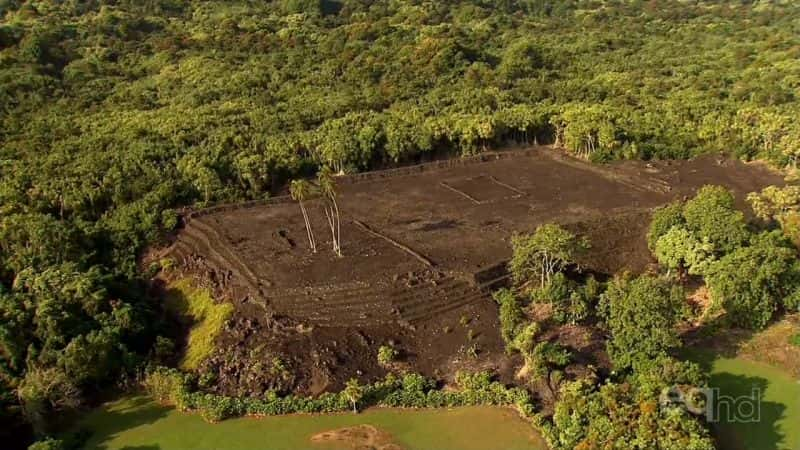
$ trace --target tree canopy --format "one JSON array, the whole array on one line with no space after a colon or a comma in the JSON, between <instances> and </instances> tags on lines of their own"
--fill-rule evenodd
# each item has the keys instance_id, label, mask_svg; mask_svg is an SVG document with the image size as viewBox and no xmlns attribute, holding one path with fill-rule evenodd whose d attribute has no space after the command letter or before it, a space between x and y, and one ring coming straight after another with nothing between
<instances>
[{"instance_id":1,"label":"tree canopy","mask_svg":"<svg viewBox=\"0 0 800 450\"><path fill-rule=\"evenodd\" d=\"M16 403L16 390L30 375L54 369L79 390L99 389L145 361L159 332L158 306L148 295L137 259L143 249L177 226L176 209L189 205L264 198L281 191L288 180L307 176L323 165L344 173L417 161L441 154L466 155L508 143L556 142L577 155L595 160L685 157L718 150L795 169L800 149L797 92L800 69L797 2L639 1L581 0L334 1L282 0L273 2L188 0L0 1L0 340L0 405ZM711 190L682 210L686 230L707 236L717 258L735 254L748 236L725 194ZM571 261L572 250L544 263L560 265ZM670 223L655 234L660 237L678 223ZM756 248L742 251L779 256Z\"/></svg>"},{"instance_id":2,"label":"tree canopy","mask_svg":"<svg viewBox=\"0 0 800 450\"><path fill-rule=\"evenodd\" d=\"M632 279L621 275L611 283L603 296L601 307L611 336L607 344L607 350L614 366L620 369L635 368L644 365L655 358L667 355L667 351L680 345L677 335L676 328L677 322L686 316L683 290L678 286L673 285L666 281L645 275Z\"/></svg>"}]
</instances>

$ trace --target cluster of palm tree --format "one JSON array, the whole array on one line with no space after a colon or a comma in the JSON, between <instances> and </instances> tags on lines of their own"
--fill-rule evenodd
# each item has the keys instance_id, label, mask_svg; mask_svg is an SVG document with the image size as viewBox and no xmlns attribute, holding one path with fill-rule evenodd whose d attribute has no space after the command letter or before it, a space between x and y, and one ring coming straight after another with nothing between
<instances>
[{"instance_id":1,"label":"cluster of palm tree","mask_svg":"<svg viewBox=\"0 0 800 450\"><path fill-rule=\"evenodd\" d=\"M333 179L333 173L329 167L323 167L317 174L316 184L304 179L295 179L290 182L290 194L293 200L298 201L303 217L311 251L317 253L316 240L305 203L315 199L321 198L323 202L323 208L332 236L332 250L339 257L343 256L341 246L341 237L340 214L336 197L335 183Z\"/></svg>"}]
</instances>

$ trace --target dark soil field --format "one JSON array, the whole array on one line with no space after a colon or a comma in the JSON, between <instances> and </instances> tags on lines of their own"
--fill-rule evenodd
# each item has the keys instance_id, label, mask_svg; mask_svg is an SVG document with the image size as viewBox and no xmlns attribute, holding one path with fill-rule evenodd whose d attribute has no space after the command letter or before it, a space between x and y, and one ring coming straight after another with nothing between
<instances>
[{"instance_id":1,"label":"dark soil field","mask_svg":"<svg viewBox=\"0 0 800 450\"><path fill-rule=\"evenodd\" d=\"M612 274L621 270L643 271L651 261L644 237L652 208L689 195L707 183L731 187L741 202L745 194L782 180L763 166L709 156L689 161L626 162L603 166L578 161L550 148L540 147L522 151L483 154L476 157L337 178L337 190L342 219L342 258L332 253L330 234L320 203L311 201L307 204L320 249L311 253L298 204L282 197L261 203L225 206L190 213L170 252L185 273L194 275L236 306L236 311L218 341L218 348L203 369L218 375L218 390L231 394L260 394L267 388L313 393L337 389L351 376L367 380L384 374L376 358L378 346L391 344L402 352L396 365L448 380L459 368L494 369L510 380L520 362L506 357L499 333L496 306L489 293L507 277L504 265L511 252L509 240L513 233L531 231L544 222L558 222L589 238L593 247L581 264L595 273ZM581 330L564 330L564 335L579 336L593 359L602 360L601 352Z\"/></svg>"}]
</instances>

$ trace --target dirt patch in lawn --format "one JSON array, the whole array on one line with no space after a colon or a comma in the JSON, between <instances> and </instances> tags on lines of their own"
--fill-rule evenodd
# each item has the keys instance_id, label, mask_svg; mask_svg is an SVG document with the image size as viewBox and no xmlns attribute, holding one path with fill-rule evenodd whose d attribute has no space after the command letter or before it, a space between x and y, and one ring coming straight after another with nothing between
<instances>
[{"instance_id":1,"label":"dirt patch in lawn","mask_svg":"<svg viewBox=\"0 0 800 450\"><path fill-rule=\"evenodd\" d=\"M503 264L511 255L509 238L513 232L529 232L545 222L558 222L591 239L592 249L580 263L593 272L609 274L622 270L643 271L651 261L644 237L652 209L675 199L689 196L706 183L729 186L741 201L746 193L783 181L764 167L708 156L689 161L630 162L600 166L573 159L551 148L535 148L522 151L483 154L476 157L337 178L337 192L340 211L343 257L334 256L322 206L312 201L307 206L319 250L311 253L299 205L282 196L267 202L223 206L189 214L168 254L178 262L180 276L191 275L216 291L218 297L232 298L236 311L217 340L217 349L201 369L216 375L220 393L261 395L265 389L311 393L340 389L350 376L369 381L386 374L376 359L380 345L391 345L400 351L400 365L447 381L459 369L489 369L500 372L501 379L512 383L517 366L504 353L495 304L489 293L508 277ZM581 344L592 353L603 346ZM588 360L603 361L602 355L588 355Z\"/></svg>"},{"instance_id":2,"label":"dirt patch in lawn","mask_svg":"<svg viewBox=\"0 0 800 450\"><path fill-rule=\"evenodd\" d=\"M402 447L394 443L391 435L370 425L358 425L351 427L347 427L335 430L318 433L311 437L312 443L333 443L346 448L354 450L365 450L369 449L380 450L402 450Z\"/></svg>"}]
</instances>

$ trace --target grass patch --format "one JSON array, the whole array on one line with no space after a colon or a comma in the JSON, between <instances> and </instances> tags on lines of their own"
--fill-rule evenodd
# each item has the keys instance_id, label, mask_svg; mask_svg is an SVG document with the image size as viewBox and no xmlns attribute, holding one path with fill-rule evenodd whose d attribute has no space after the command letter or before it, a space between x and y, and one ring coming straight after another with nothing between
<instances>
[{"instance_id":1,"label":"grass patch","mask_svg":"<svg viewBox=\"0 0 800 450\"><path fill-rule=\"evenodd\" d=\"M797 425L800 421L800 382L784 371L768 365L740 357L732 358L722 357L711 351L700 349L685 349L684 356L700 364L710 375L710 386L716 388L718 396L727 396L737 399L756 399L757 408L750 414L750 410L744 407L738 412L726 412L723 407L718 407L719 420L711 424L723 450L800 450L800 429ZM743 414L741 418L736 415Z\"/></svg>"},{"instance_id":2,"label":"grass patch","mask_svg":"<svg viewBox=\"0 0 800 450\"><path fill-rule=\"evenodd\" d=\"M166 310L191 327L187 339L184 353L180 362L180 367L185 370L196 370L204 359L208 357L214 349L216 338L220 333L225 322L233 312L233 305L225 302L215 303L210 290L193 286L191 280L187 278L175 282L169 285L165 299L165 306Z\"/></svg>"},{"instance_id":3,"label":"grass patch","mask_svg":"<svg viewBox=\"0 0 800 450\"><path fill-rule=\"evenodd\" d=\"M800 330L800 316L792 315L785 318L762 331L755 334L740 345L737 354L746 358L764 363L784 370L796 378L800 378Z\"/></svg>"},{"instance_id":4,"label":"grass patch","mask_svg":"<svg viewBox=\"0 0 800 450\"><path fill-rule=\"evenodd\" d=\"M546 446L529 423L519 417L513 409L498 407L463 407L447 409L414 410L378 408L355 414L348 413L315 415L303 414L257 418L250 417L226 420L217 424L208 424L199 415L183 413L157 404L145 397L132 397L102 406L87 415L79 425L93 433L84 448L90 450L152 449L165 450L226 449L317 450L343 447L311 442L312 436L327 431L366 424L390 434L401 448L408 450L476 450L493 449L516 450L546 450Z\"/></svg>"}]
</instances>

